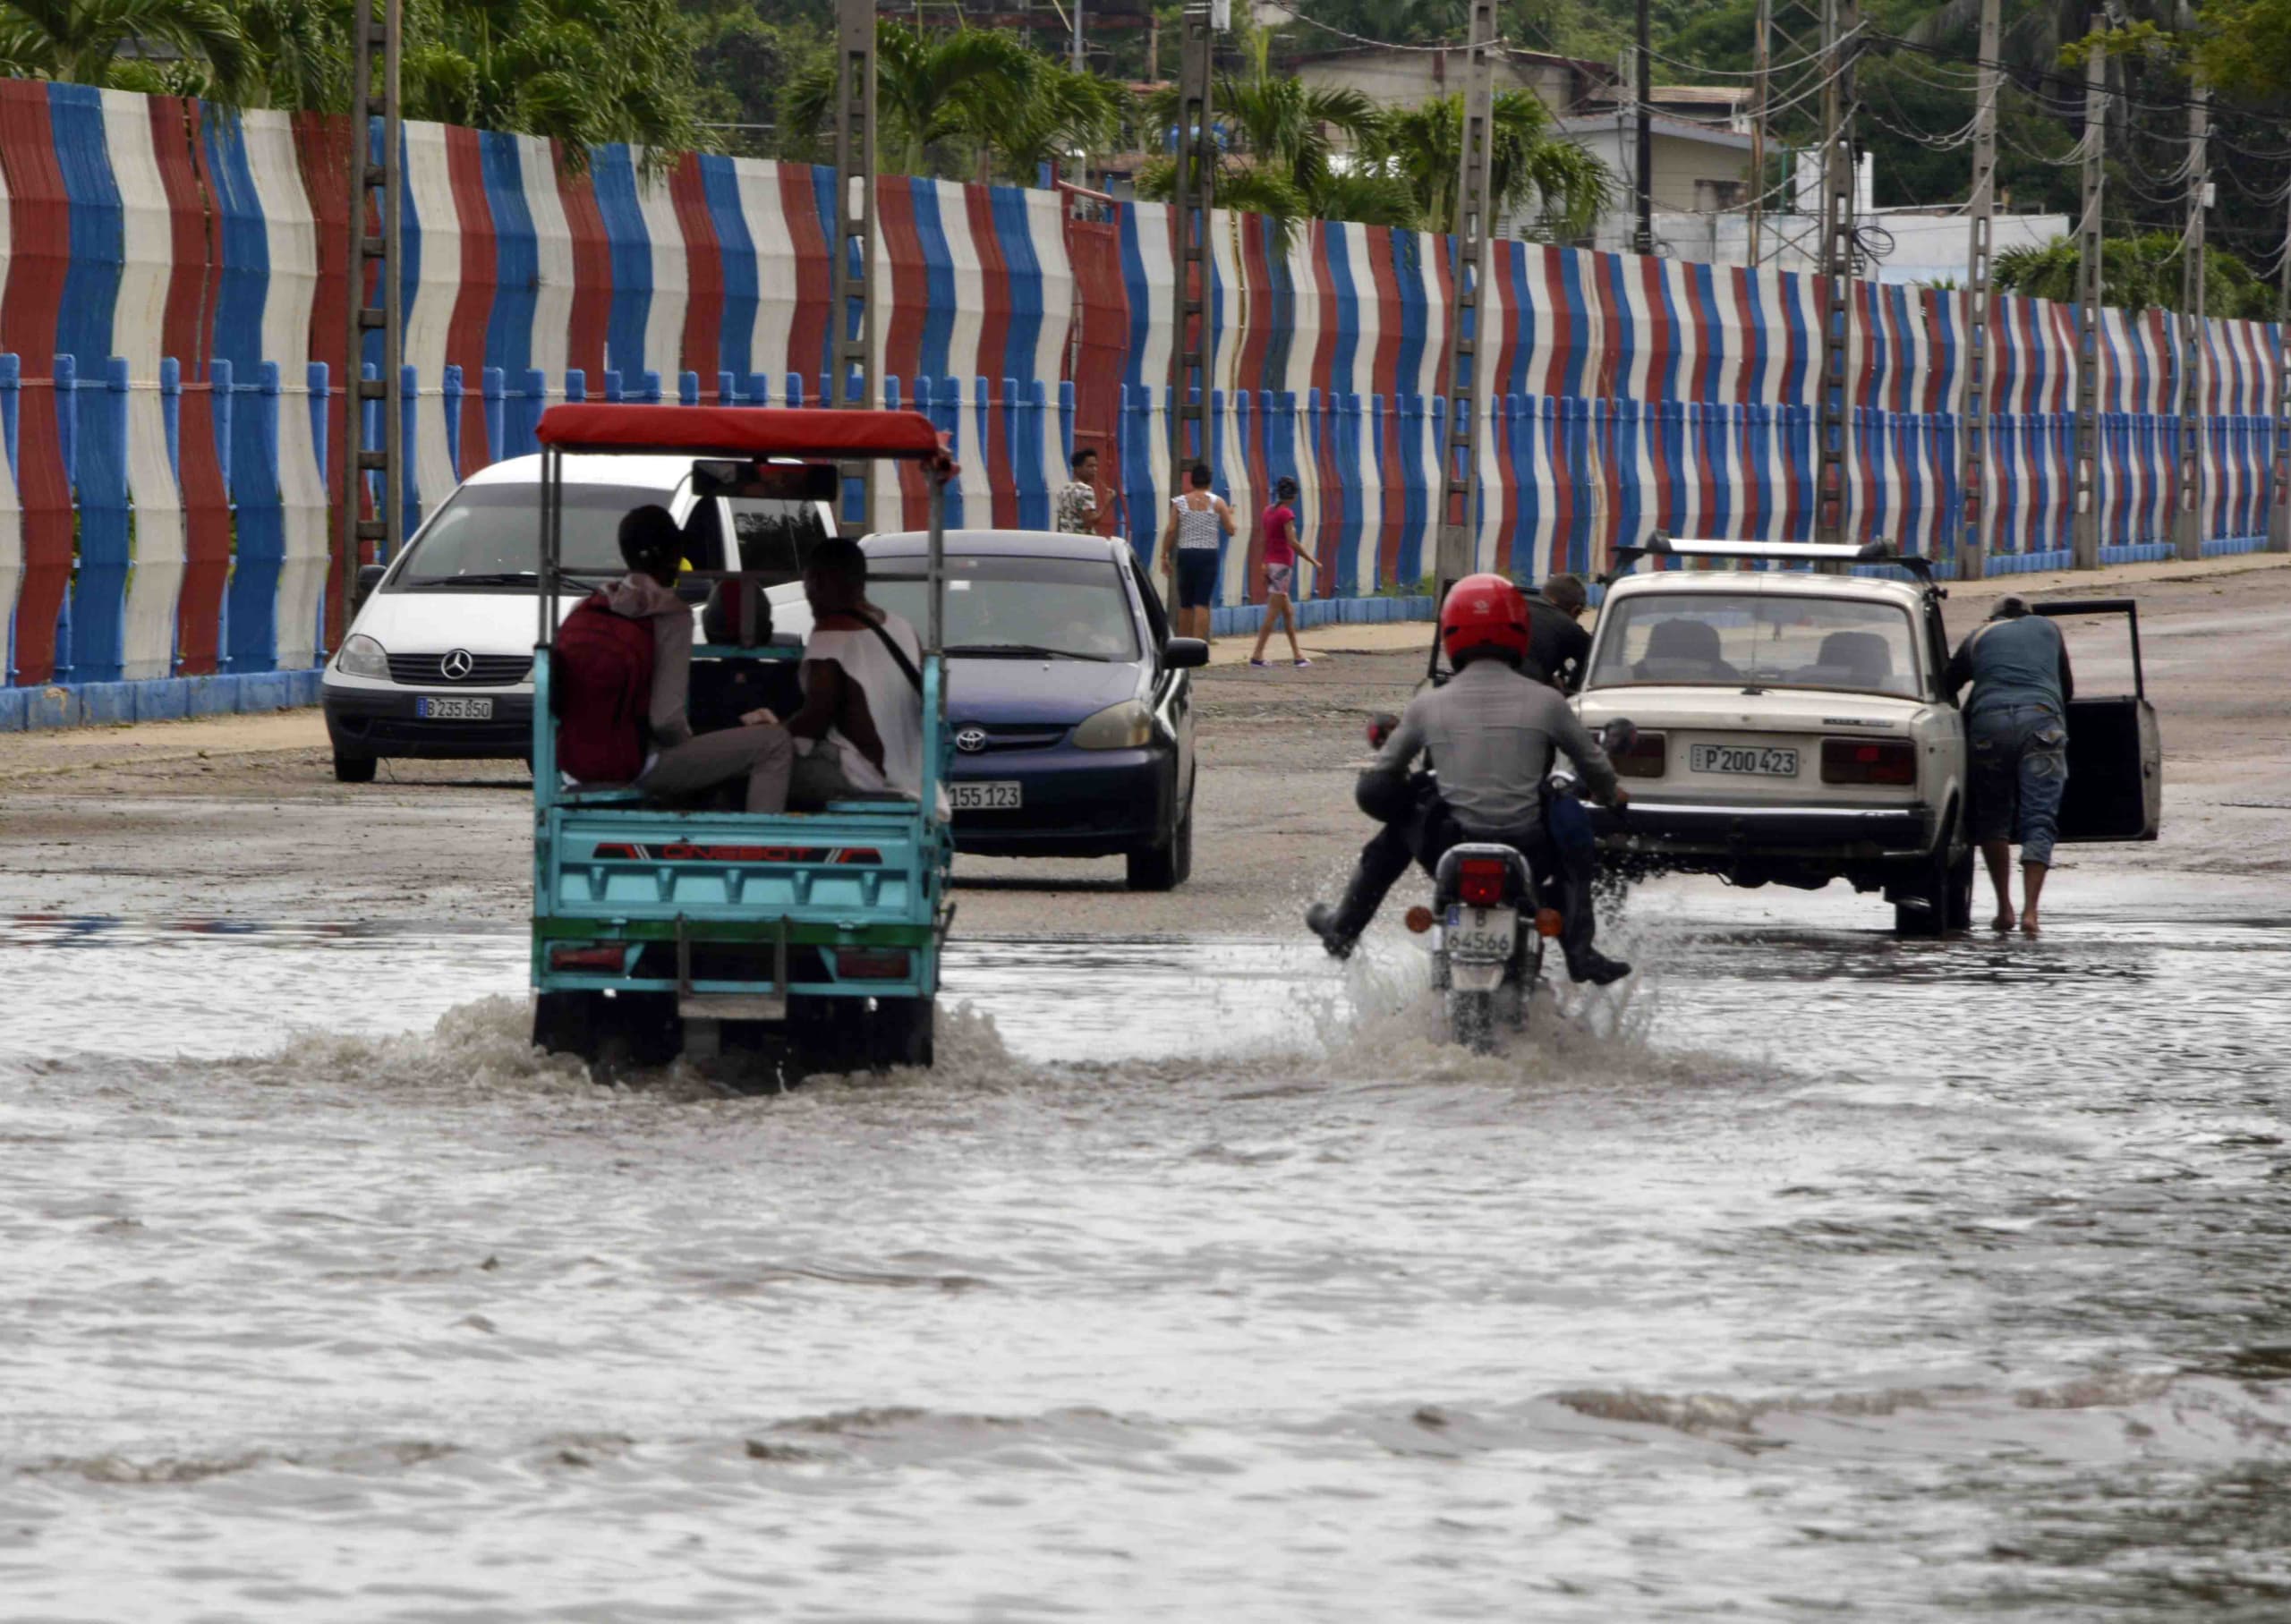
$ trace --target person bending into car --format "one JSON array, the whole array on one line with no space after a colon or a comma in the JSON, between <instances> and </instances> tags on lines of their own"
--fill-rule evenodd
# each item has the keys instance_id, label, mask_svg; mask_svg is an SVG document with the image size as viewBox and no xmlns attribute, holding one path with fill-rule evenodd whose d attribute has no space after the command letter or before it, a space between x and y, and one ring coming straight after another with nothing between
<instances>
[{"instance_id":1,"label":"person bending into car","mask_svg":"<svg viewBox=\"0 0 2291 1624\"><path fill-rule=\"evenodd\" d=\"M1597 951L1591 894L1596 854L1554 841L1544 819L1544 790L1555 747L1571 759L1594 795L1617 808L1628 800L1605 752L1553 687L1522 674L1531 639L1524 595L1500 576L1479 574L1458 582L1442 605L1439 633L1454 674L1446 684L1413 698L1371 768L1361 775L1355 795L1363 812L1384 826L1367 844L1339 903L1312 905L1306 921L1333 957L1346 957L1411 858L1431 872L1450 846L1466 840L1500 841L1522 853L1539 877L1559 876L1563 922L1560 942L1572 979L1604 985L1629 974L1630 966ZM1426 752L1437 776L1410 771L1418 753Z\"/></svg>"},{"instance_id":2,"label":"person bending into car","mask_svg":"<svg viewBox=\"0 0 2291 1624\"><path fill-rule=\"evenodd\" d=\"M1543 680L1571 695L1579 689L1588 663L1591 639L1580 623L1588 608L1588 595L1583 581L1571 574L1561 574L1548 578L1539 589L1525 589L1525 599L1529 614L1529 650L1521 669L1531 677Z\"/></svg>"},{"instance_id":3,"label":"person bending into car","mask_svg":"<svg viewBox=\"0 0 2291 1624\"><path fill-rule=\"evenodd\" d=\"M2057 838L2058 812L2067 777L2065 708L2074 690L2064 635L2051 620L2031 614L2025 599L2010 594L2000 599L1988 622L1970 633L1955 650L1944 676L1952 699L1970 682L1973 692L1964 709L1969 744L1972 835L1981 851L1997 905L1994 930L2040 932L2039 904ZM2016 841L2022 846L2023 905L2016 919L2010 895L2010 846Z\"/></svg>"}]
</instances>

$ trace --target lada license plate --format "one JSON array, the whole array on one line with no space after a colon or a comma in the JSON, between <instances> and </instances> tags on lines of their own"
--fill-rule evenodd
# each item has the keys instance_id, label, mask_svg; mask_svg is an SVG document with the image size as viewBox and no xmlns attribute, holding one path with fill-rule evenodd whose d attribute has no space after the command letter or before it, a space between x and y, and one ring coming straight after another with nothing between
<instances>
[{"instance_id":1,"label":"lada license plate","mask_svg":"<svg viewBox=\"0 0 2291 1624\"><path fill-rule=\"evenodd\" d=\"M1517 914L1513 909L1469 907L1458 904L1450 906L1444 929L1445 946L1452 957L1463 961L1500 962L1510 958L1517 940Z\"/></svg>"},{"instance_id":2,"label":"lada license plate","mask_svg":"<svg viewBox=\"0 0 2291 1624\"><path fill-rule=\"evenodd\" d=\"M430 719L491 720L493 714L493 701L491 698L423 696L416 700L416 717Z\"/></svg>"},{"instance_id":3,"label":"lada license plate","mask_svg":"<svg viewBox=\"0 0 2291 1624\"><path fill-rule=\"evenodd\" d=\"M1019 810L1022 805L1022 784L1018 781L955 781L949 786L952 808L958 812L971 810Z\"/></svg>"},{"instance_id":4,"label":"lada license plate","mask_svg":"<svg viewBox=\"0 0 2291 1624\"><path fill-rule=\"evenodd\" d=\"M1697 744L1691 746L1689 764L1691 771L1721 774L1797 777L1799 769L1799 752L1795 748L1742 747Z\"/></svg>"}]
</instances>

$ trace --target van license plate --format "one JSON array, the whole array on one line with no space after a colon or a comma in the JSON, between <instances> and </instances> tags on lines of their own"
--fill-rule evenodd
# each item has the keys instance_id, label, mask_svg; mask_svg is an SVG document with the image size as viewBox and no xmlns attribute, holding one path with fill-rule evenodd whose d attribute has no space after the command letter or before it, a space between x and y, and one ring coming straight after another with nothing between
<instances>
[{"instance_id":1,"label":"van license plate","mask_svg":"<svg viewBox=\"0 0 2291 1624\"><path fill-rule=\"evenodd\" d=\"M1690 747L1690 768L1691 771L1723 774L1797 777L1799 769L1799 752L1793 748L1734 747L1697 744Z\"/></svg>"},{"instance_id":2,"label":"van license plate","mask_svg":"<svg viewBox=\"0 0 2291 1624\"><path fill-rule=\"evenodd\" d=\"M416 717L430 719L490 720L493 715L493 701L490 698L423 696L416 700Z\"/></svg>"},{"instance_id":3,"label":"van license plate","mask_svg":"<svg viewBox=\"0 0 2291 1624\"><path fill-rule=\"evenodd\" d=\"M949 785L952 808L958 812L971 810L1020 810L1022 805L1022 784L1018 781L955 781Z\"/></svg>"}]
</instances>

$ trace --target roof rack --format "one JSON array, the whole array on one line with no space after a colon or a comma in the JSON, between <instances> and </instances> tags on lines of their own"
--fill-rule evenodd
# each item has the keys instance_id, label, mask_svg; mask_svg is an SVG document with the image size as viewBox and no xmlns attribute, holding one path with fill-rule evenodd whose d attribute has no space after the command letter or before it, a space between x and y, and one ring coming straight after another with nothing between
<instances>
[{"instance_id":1,"label":"roof rack","mask_svg":"<svg viewBox=\"0 0 2291 1624\"><path fill-rule=\"evenodd\" d=\"M1860 544L1743 541L1674 538L1657 530L1646 543L1617 548L1613 567L1599 580L1604 588L1629 574L1641 557L1724 558L1778 563L1835 563L1896 565L1915 575L1927 590L1937 590L1931 573L1931 561L1921 555L1900 553L1892 540L1879 538Z\"/></svg>"}]
</instances>

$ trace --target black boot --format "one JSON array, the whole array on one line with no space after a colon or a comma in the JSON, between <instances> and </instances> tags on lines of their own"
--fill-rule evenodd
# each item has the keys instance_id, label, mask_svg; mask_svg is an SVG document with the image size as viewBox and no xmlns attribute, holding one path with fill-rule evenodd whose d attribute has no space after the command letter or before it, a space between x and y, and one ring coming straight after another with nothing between
<instances>
[{"instance_id":1,"label":"black boot","mask_svg":"<svg viewBox=\"0 0 2291 1624\"><path fill-rule=\"evenodd\" d=\"M1559 940L1570 976L1574 982L1597 985L1607 985L1631 974L1631 965L1599 953L1592 944L1595 923L1589 875L1570 874L1561 888L1563 924Z\"/></svg>"},{"instance_id":2,"label":"black boot","mask_svg":"<svg viewBox=\"0 0 2291 1624\"><path fill-rule=\"evenodd\" d=\"M1341 899L1335 905L1317 901L1307 909L1306 924L1319 937L1332 957L1349 958L1360 934L1365 931L1393 884L1412 861L1409 829L1387 823L1367 843Z\"/></svg>"},{"instance_id":3,"label":"black boot","mask_svg":"<svg viewBox=\"0 0 2291 1624\"><path fill-rule=\"evenodd\" d=\"M1341 960L1349 958L1356 945L1361 926L1351 923L1357 885L1349 887L1344 897L1336 905L1317 901L1309 906L1305 914L1306 925L1320 939L1330 956Z\"/></svg>"}]
</instances>

